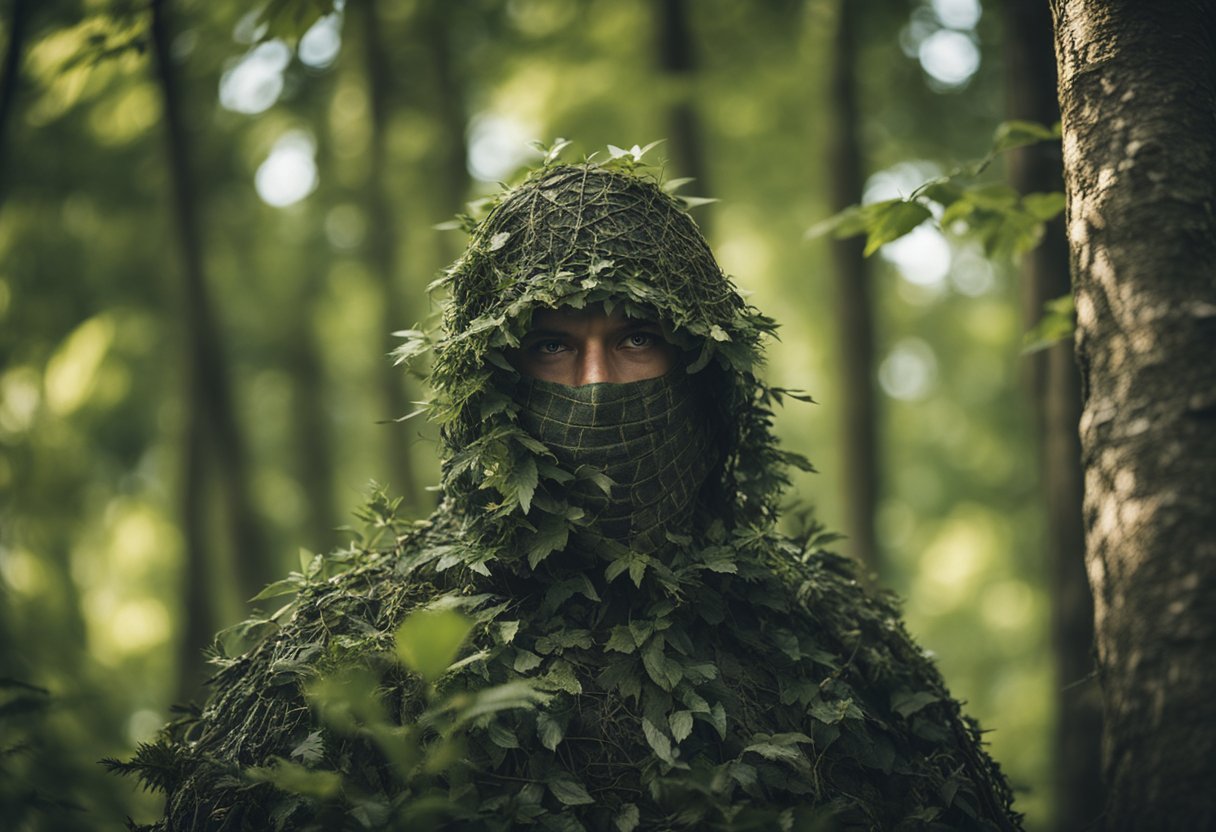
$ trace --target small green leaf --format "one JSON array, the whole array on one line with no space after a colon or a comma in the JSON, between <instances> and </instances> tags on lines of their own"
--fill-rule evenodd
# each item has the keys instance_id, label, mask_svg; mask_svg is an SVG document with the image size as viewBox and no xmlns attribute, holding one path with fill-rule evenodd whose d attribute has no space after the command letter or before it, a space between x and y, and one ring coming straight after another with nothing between
<instances>
[{"instance_id":1,"label":"small green leaf","mask_svg":"<svg viewBox=\"0 0 1216 832\"><path fill-rule=\"evenodd\" d=\"M627 654L631 654L635 652L636 648L631 632L627 627L618 625L613 628L611 635L605 646L605 650L611 650Z\"/></svg>"},{"instance_id":2,"label":"small green leaf","mask_svg":"<svg viewBox=\"0 0 1216 832\"><path fill-rule=\"evenodd\" d=\"M1024 344L1022 352L1025 354L1049 348L1055 344L1072 336L1075 329L1075 316L1074 297L1070 294L1044 302L1043 316L1024 336Z\"/></svg>"},{"instance_id":3,"label":"small green leaf","mask_svg":"<svg viewBox=\"0 0 1216 832\"><path fill-rule=\"evenodd\" d=\"M906 718L914 714L930 704L940 701L940 696L927 691L910 692L906 691L892 696L891 706L893 711L901 716Z\"/></svg>"},{"instance_id":4,"label":"small green leaf","mask_svg":"<svg viewBox=\"0 0 1216 832\"><path fill-rule=\"evenodd\" d=\"M542 745L550 751L554 751L563 739L564 734L562 726L546 712L540 712L537 716L537 733Z\"/></svg>"},{"instance_id":5,"label":"small green leaf","mask_svg":"<svg viewBox=\"0 0 1216 832\"><path fill-rule=\"evenodd\" d=\"M638 807L634 804L628 803L622 805L619 813L614 820L614 824L619 832L634 832L640 821L640 815Z\"/></svg>"},{"instance_id":6,"label":"small green leaf","mask_svg":"<svg viewBox=\"0 0 1216 832\"><path fill-rule=\"evenodd\" d=\"M1022 199L1023 206L1028 213L1036 219L1044 222L1052 220L1066 208L1066 199L1063 192L1037 192L1026 194Z\"/></svg>"},{"instance_id":7,"label":"small green leaf","mask_svg":"<svg viewBox=\"0 0 1216 832\"><path fill-rule=\"evenodd\" d=\"M517 649L513 667L516 672L525 673L535 668L541 664L542 660L540 656L530 651L522 649Z\"/></svg>"},{"instance_id":8,"label":"small green leaf","mask_svg":"<svg viewBox=\"0 0 1216 832\"><path fill-rule=\"evenodd\" d=\"M247 769L248 774L253 781L270 783L286 792L319 799L330 799L341 792L341 777L338 773L329 771L315 771L279 758L270 766Z\"/></svg>"},{"instance_id":9,"label":"small green leaf","mask_svg":"<svg viewBox=\"0 0 1216 832\"><path fill-rule=\"evenodd\" d=\"M567 543L569 531L569 525L563 517L550 515L544 518L536 534L532 539L528 551L528 562L530 568L535 569L537 565L553 552L563 549Z\"/></svg>"},{"instance_id":10,"label":"small green leaf","mask_svg":"<svg viewBox=\"0 0 1216 832\"><path fill-rule=\"evenodd\" d=\"M649 745L659 759L669 764L674 764L675 760L672 751L672 747L670 739L646 717L642 717L642 723L643 733Z\"/></svg>"},{"instance_id":11,"label":"small green leaf","mask_svg":"<svg viewBox=\"0 0 1216 832\"><path fill-rule=\"evenodd\" d=\"M421 610L408 615L396 632L397 655L407 667L417 673L429 683L439 678L455 659L472 628L474 622L454 610Z\"/></svg>"},{"instance_id":12,"label":"small green leaf","mask_svg":"<svg viewBox=\"0 0 1216 832\"><path fill-rule=\"evenodd\" d=\"M514 621L508 621L498 622L496 627L500 644L509 644L513 641L519 630L520 626L520 621L516 620Z\"/></svg>"},{"instance_id":13,"label":"small green leaf","mask_svg":"<svg viewBox=\"0 0 1216 832\"><path fill-rule=\"evenodd\" d=\"M583 785L567 776L560 776L547 783L549 789L556 799L566 806L587 805L595 802Z\"/></svg>"},{"instance_id":14,"label":"small green leaf","mask_svg":"<svg viewBox=\"0 0 1216 832\"><path fill-rule=\"evenodd\" d=\"M928 208L919 202L911 202L900 199L893 199L866 207L872 211L872 219L867 226L867 240L863 256L870 256L883 245L904 236L932 216Z\"/></svg>"},{"instance_id":15,"label":"small green leaf","mask_svg":"<svg viewBox=\"0 0 1216 832\"><path fill-rule=\"evenodd\" d=\"M1059 123L1051 127L1034 122L1022 120L1011 120L1000 124L996 129L993 139L993 153L999 153L1012 149L1037 143L1043 141L1060 139L1061 131Z\"/></svg>"},{"instance_id":16,"label":"small green leaf","mask_svg":"<svg viewBox=\"0 0 1216 832\"><path fill-rule=\"evenodd\" d=\"M500 748L507 749L512 749L519 748L520 744L514 732L499 723L495 721L489 723L488 729L488 734L493 744Z\"/></svg>"},{"instance_id":17,"label":"small green leaf","mask_svg":"<svg viewBox=\"0 0 1216 832\"><path fill-rule=\"evenodd\" d=\"M324 754L324 746L321 731L317 730L311 733L297 746L291 752L290 756L300 758L305 764L310 766L320 761Z\"/></svg>"},{"instance_id":18,"label":"small green leaf","mask_svg":"<svg viewBox=\"0 0 1216 832\"><path fill-rule=\"evenodd\" d=\"M514 490L514 495L525 515L530 511L533 496L539 481L537 466L534 458L530 456L516 457L514 466L508 478L508 483Z\"/></svg>"},{"instance_id":19,"label":"small green leaf","mask_svg":"<svg viewBox=\"0 0 1216 832\"><path fill-rule=\"evenodd\" d=\"M510 232L504 231L493 235L488 246L489 251L496 251L500 249L504 246L511 236Z\"/></svg>"},{"instance_id":20,"label":"small green leaf","mask_svg":"<svg viewBox=\"0 0 1216 832\"><path fill-rule=\"evenodd\" d=\"M671 731L673 737L677 743L681 742L690 735L693 727L693 718L691 712L686 710L680 710L673 713L669 718L669 724Z\"/></svg>"}]
</instances>

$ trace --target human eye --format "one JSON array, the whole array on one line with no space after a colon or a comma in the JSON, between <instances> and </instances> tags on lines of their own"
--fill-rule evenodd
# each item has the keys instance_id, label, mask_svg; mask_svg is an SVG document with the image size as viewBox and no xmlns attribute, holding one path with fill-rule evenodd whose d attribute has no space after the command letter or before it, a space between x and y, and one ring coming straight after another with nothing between
<instances>
[{"instance_id":1,"label":"human eye","mask_svg":"<svg viewBox=\"0 0 1216 832\"><path fill-rule=\"evenodd\" d=\"M547 356L556 355L564 351L566 347L560 340L552 339L541 339L536 341L529 346L529 350L534 353L543 356Z\"/></svg>"},{"instance_id":2,"label":"human eye","mask_svg":"<svg viewBox=\"0 0 1216 832\"><path fill-rule=\"evenodd\" d=\"M655 345L658 339L654 333L643 331L629 333L625 338L622 345L623 347L631 349L644 349Z\"/></svg>"}]
</instances>

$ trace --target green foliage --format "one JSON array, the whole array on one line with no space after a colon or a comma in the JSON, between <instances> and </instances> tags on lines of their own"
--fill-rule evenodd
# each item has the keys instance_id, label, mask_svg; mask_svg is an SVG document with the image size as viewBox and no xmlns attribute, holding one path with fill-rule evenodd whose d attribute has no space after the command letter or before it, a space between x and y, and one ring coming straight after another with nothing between
<instances>
[{"instance_id":1,"label":"green foliage","mask_svg":"<svg viewBox=\"0 0 1216 832\"><path fill-rule=\"evenodd\" d=\"M1034 352L1046 349L1063 340L1071 338L1075 330L1075 307L1073 295L1069 294L1045 302L1042 317L1024 336L1024 352Z\"/></svg>"},{"instance_id":2,"label":"green foliage","mask_svg":"<svg viewBox=\"0 0 1216 832\"><path fill-rule=\"evenodd\" d=\"M407 668L420 675L425 681L433 683L448 669L468 636L473 624L468 618L451 609L417 611L410 614L396 631L396 645L397 655Z\"/></svg>"},{"instance_id":3,"label":"green foliage","mask_svg":"<svg viewBox=\"0 0 1216 832\"><path fill-rule=\"evenodd\" d=\"M1006 184L983 181L979 179L996 157L1009 150L1044 141L1059 141L1060 125L1050 128L1029 122L1012 121L1001 124L995 132L990 153L981 161L962 167L949 175L926 182L906 198L899 198L848 208L810 228L806 236L813 238L830 234L839 239L866 234L865 256L870 256L883 245L904 236L925 221L935 217L942 229L979 240L988 257L1005 258L1027 251L1039 243L1045 223L1064 211L1064 195L1060 193L1035 193L1020 195Z\"/></svg>"},{"instance_id":4,"label":"green foliage","mask_svg":"<svg viewBox=\"0 0 1216 832\"><path fill-rule=\"evenodd\" d=\"M314 559L287 583L294 599L243 655L221 658L214 694L200 715L179 723L123 769L168 792L167 814L158 829L191 829L202 805L240 814L239 828L383 827L509 829L524 823L550 828L771 828L796 812L819 811L845 825L887 827L915 814L978 830L1010 823L1008 788L932 666L907 636L889 602L866 596L846 559L783 538L773 527L786 459L771 433L772 406L790 391L769 389L753 374L773 322L744 304L713 260L684 208L636 165L640 150L599 165L544 167L498 201L473 233L469 249L446 276L452 293L431 367L436 394L426 409L444 426L444 503L428 520L402 524L393 502L377 494L363 518L373 530L358 547ZM713 497L685 521L668 518L666 539L612 538L596 524L593 498L616 485L560 463L556 447L525 427L525 411L510 392L522 383L505 368L486 369L487 355L517 343L536 307L620 303L630 314L660 320L685 352L689 371L723 407L715 425L723 461L708 479ZM593 240L562 238L585 227ZM658 228L663 241L652 246L644 235Z\"/></svg>"}]
</instances>

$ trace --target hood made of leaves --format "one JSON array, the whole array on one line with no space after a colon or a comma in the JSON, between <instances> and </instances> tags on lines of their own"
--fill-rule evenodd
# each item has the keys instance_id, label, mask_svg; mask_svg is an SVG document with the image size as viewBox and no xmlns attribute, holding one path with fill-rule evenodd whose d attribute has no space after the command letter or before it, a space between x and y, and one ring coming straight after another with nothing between
<instances>
[{"instance_id":1,"label":"hood made of leaves","mask_svg":"<svg viewBox=\"0 0 1216 832\"><path fill-rule=\"evenodd\" d=\"M706 491L715 501L713 513L732 527L770 523L790 464L807 465L799 456L778 450L772 431L772 408L788 391L767 387L755 374L762 361L764 337L775 333L776 323L746 303L720 268L684 202L667 191L654 171L627 158L603 163L547 164L492 200L483 219L465 224L471 234L467 250L435 285L449 291L440 336L415 331L398 355L409 358L433 344L431 416L441 425L444 493L453 509L462 511L482 548L474 568L521 551L515 532L563 542L574 520L568 503L546 496L545 481L559 485L595 471L567 471L519 425L509 388L519 377L507 360L505 351L518 346L536 309L620 304L628 317L657 319L668 339L684 351L683 369L712 388L721 463Z\"/></svg>"}]
</instances>

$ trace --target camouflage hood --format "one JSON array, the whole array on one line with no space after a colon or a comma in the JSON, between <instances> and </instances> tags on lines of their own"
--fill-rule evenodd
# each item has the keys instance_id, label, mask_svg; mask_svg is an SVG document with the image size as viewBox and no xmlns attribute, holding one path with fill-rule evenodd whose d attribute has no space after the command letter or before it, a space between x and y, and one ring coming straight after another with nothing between
<instances>
[{"instance_id":1,"label":"camouflage hood","mask_svg":"<svg viewBox=\"0 0 1216 832\"><path fill-rule=\"evenodd\" d=\"M757 377L763 338L775 330L774 322L746 304L721 270L683 202L665 191L658 180L629 166L547 165L496 200L482 221L472 224L468 249L437 284L451 292L440 337L434 347L432 415L442 424L445 493L451 506L465 516L486 560L516 560L526 551L533 567L551 551L544 548L588 529L643 552L663 548L668 533L696 533L714 516L731 528L772 521L787 463L806 464L799 456L778 451L771 431L772 407L785 391L769 389ZM684 356L670 377L640 385L594 385L587 391L521 379L506 359L506 351L518 345L536 309L599 304L622 307L628 317L656 320ZM624 441L605 439L622 419L646 427ZM646 472L638 470L637 459L657 454ZM627 414L606 399L631 400ZM657 401L668 405L662 414L644 412Z\"/></svg>"}]
</instances>

